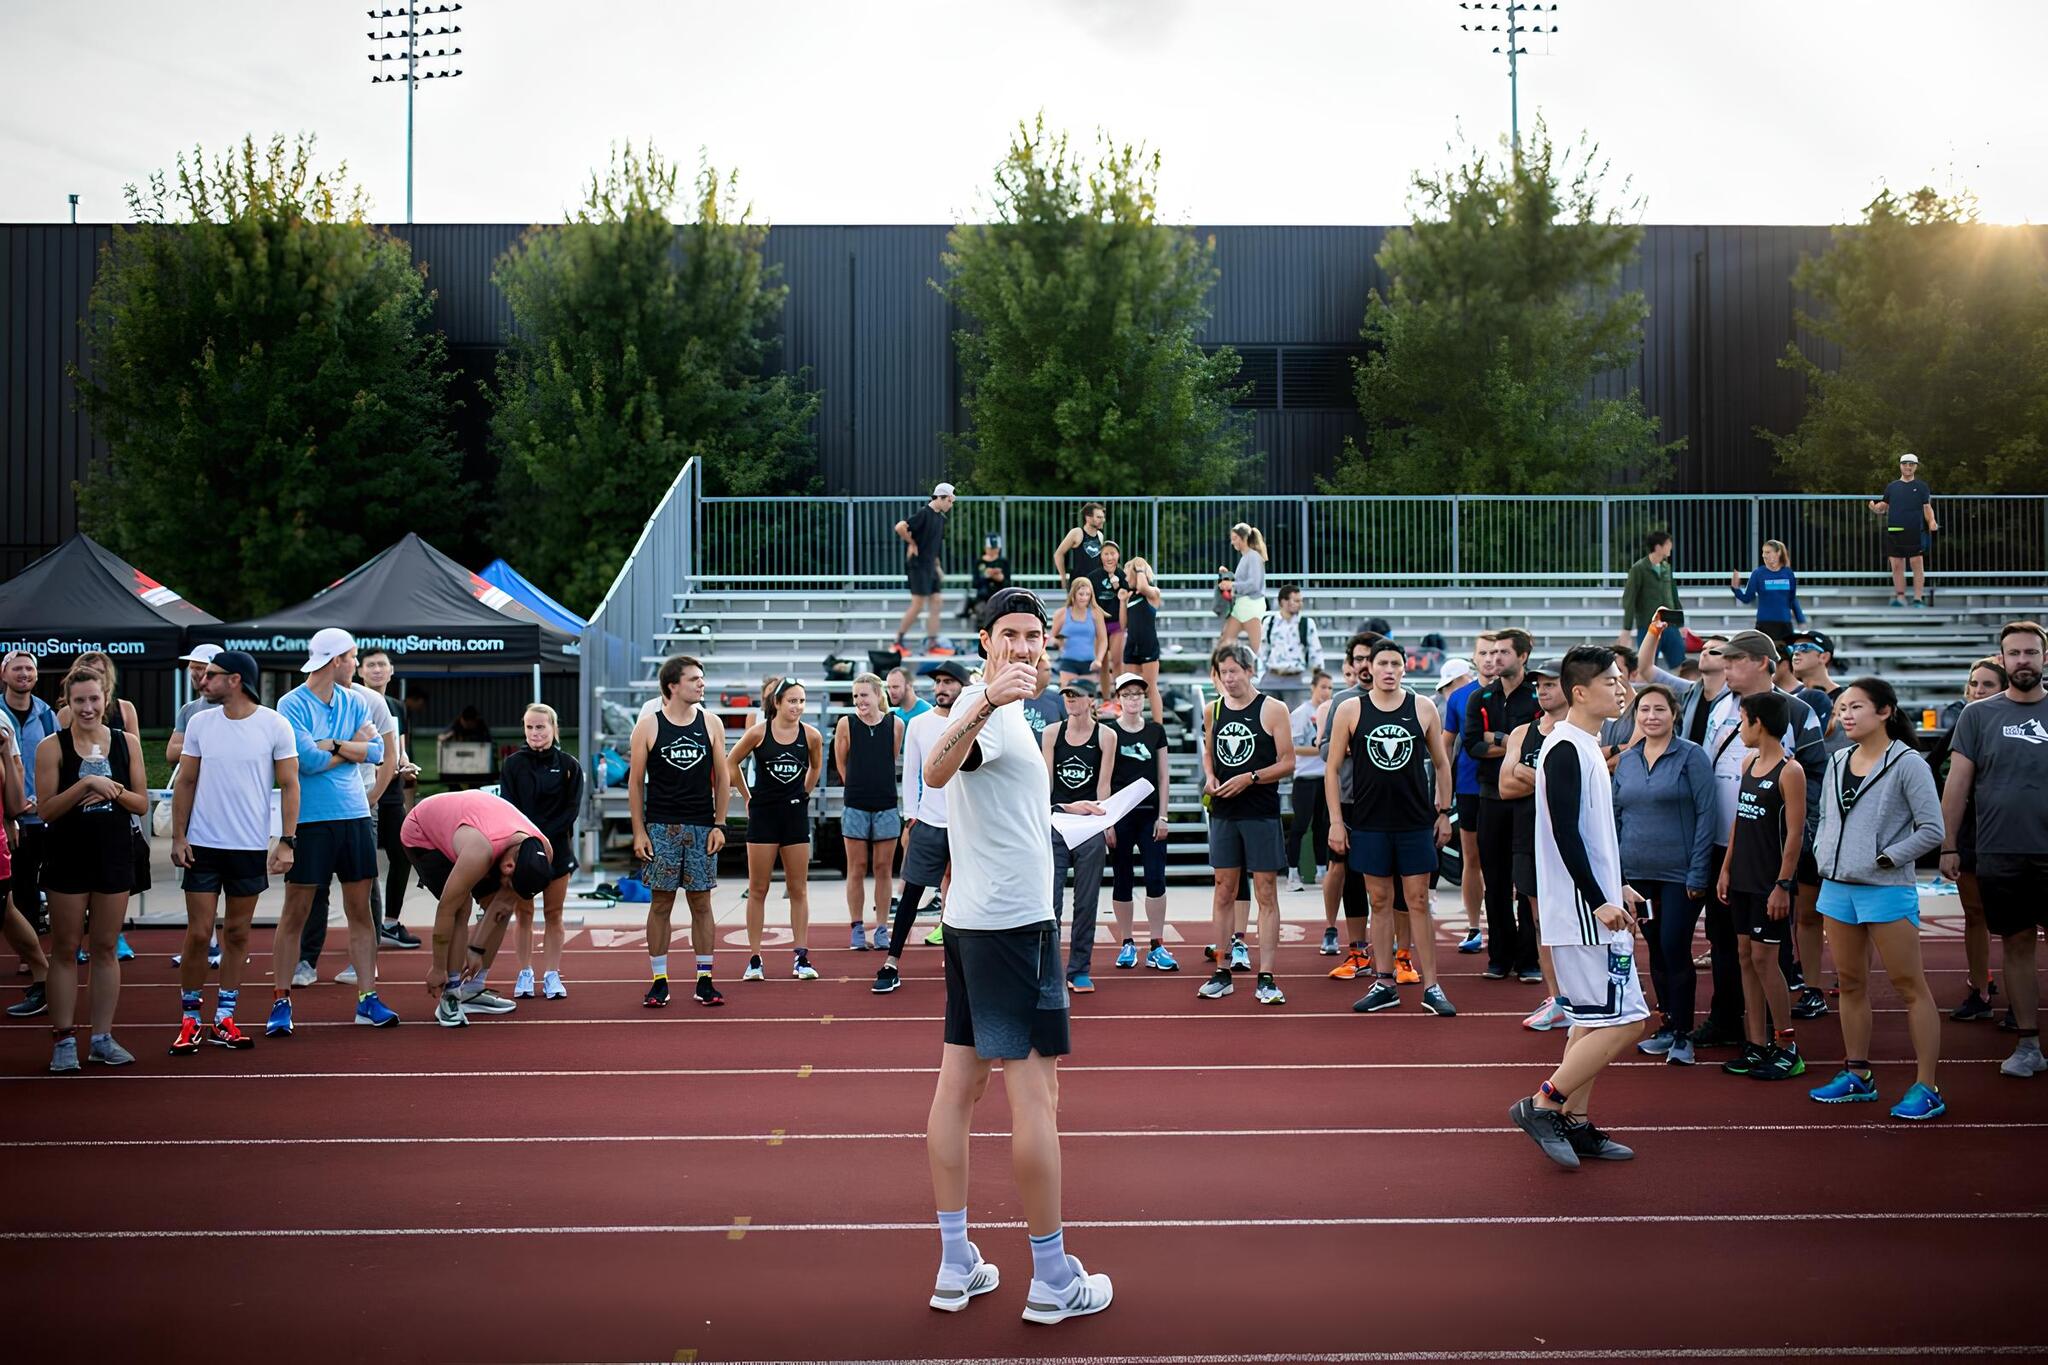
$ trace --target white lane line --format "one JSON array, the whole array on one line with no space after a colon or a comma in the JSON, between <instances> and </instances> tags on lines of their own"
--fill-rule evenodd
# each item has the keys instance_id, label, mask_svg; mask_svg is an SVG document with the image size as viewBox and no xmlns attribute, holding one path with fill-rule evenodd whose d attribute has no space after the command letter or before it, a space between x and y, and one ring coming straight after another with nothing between
<instances>
[{"instance_id":1,"label":"white lane line","mask_svg":"<svg viewBox=\"0 0 2048 1365\"><path fill-rule=\"evenodd\" d=\"M1282 1354L1191 1354L1143 1356L924 1357L862 1360L762 1362L758 1365L1295 1365L1377 1365L1382 1362L1524 1362L1755 1359L1857 1359L1941 1357L2048 1357L2048 1345L1936 1345L1708 1347L1572 1348L1553 1349L1427 1350L1360 1352L1293 1352ZM664 1362L647 1362L643 1365L668 1365Z\"/></svg>"},{"instance_id":2,"label":"white lane line","mask_svg":"<svg viewBox=\"0 0 2048 1365\"><path fill-rule=\"evenodd\" d=\"M1637 1213L1614 1215L1512 1215L1412 1217L1066 1220L1065 1227L1100 1230L1203 1230L1299 1228L1592 1226L1810 1224L1836 1224L2048 1221L2048 1211L1856 1212L1823 1210L1806 1212L1706 1213ZM734 1224L730 1221L697 1224L559 1225L479 1227L295 1228L232 1228L0 1231L0 1241L56 1242L101 1240L427 1238L463 1234L496 1237L730 1233ZM812 1223L750 1223L748 1234L932 1232L928 1219L912 1222ZM1021 1222L977 1223L977 1229L1016 1230L1027 1226Z\"/></svg>"},{"instance_id":3,"label":"white lane line","mask_svg":"<svg viewBox=\"0 0 2048 1365\"><path fill-rule=\"evenodd\" d=\"M253 1138L234 1135L207 1138L31 1139L0 1141L0 1149L171 1148L218 1147L229 1152L250 1147L351 1146L685 1144L823 1143L924 1141L924 1132L807 1133L778 1130L771 1133L610 1135L408 1135ZM1471 1126L1190 1129L1062 1130L1065 1140L1174 1138L1179 1139L1446 1136L1520 1136L1516 1127ZM1966 1131L2028 1131L2048 1128L2048 1122L1980 1122L1928 1124L1703 1124L1629 1125L1614 1130L1625 1135L1711 1133L1829 1134L1909 1134ZM972 1133L975 1139L1002 1140L1012 1136L1005 1130Z\"/></svg>"},{"instance_id":4,"label":"white lane line","mask_svg":"<svg viewBox=\"0 0 2048 1365\"><path fill-rule=\"evenodd\" d=\"M493 1028L524 1026L730 1026L751 1024L818 1025L891 1024L929 1024L943 1022L943 1015L917 1016L837 1014L754 1016L737 1013L663 1013L643 1010L630 1015L601 1018L551 1016L538 1009L525 1017L471 1015L472 1025ZM1224 1009L1190 1012L1097 1013L1083 1008L1071 1014L1074 1022L1184 1022L1249 1021L1265 1026L1289 1020L1312 1019L1349 1019L1365 1017L1348 1008L1336 1010L1285 1009L1279 1010ZM1444 1028L1442 1021L1418 1008L1372 1015L1376 1023L1359 1025L1367 1030L1388 1022L1406 1022ZM1529 1012L1518 1010L1487 1012L1460 1010L1458 1019L1524 1019ZM356 1026L353 1018L340 1020L297 1020L294 1030ZM122 1029L157 1026L131 1017L118 1022ZM1905 1014L1905 1009L1873 1009L1872 1014Z\"/></svg>"}]
</instances>

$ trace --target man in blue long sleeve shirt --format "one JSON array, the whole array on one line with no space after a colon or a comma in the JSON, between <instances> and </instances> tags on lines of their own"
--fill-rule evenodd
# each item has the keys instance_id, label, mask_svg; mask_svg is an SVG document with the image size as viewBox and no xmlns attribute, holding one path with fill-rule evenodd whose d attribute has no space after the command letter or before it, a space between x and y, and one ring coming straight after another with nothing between
<instances>
[{"instance_id":1,"label":"man in blue long sleeve shirt","mask_svg":"<svg viewBox=\"0 0 2048 1365\"><path fill-rule=\"evenodd\" d=\"M347 631L328 627L317 632L310 642L304 683L281 698L277 710L292 726L298 745L300 800L294 862L286 877L286 896L273 948L274 1000L265 1033L276 1036L292 1033L290 985L302 928L318 888L338 876L349 933L349 950L359 989L355 1023L383 1027L399 1023L398 1016L379 1000L375 989L377 938L368 893L376 872L376 834L359 764L380 764L384 750L365 701L338 680L340 672L352 677L356 642Z\"/></svg>"}]
</instances>

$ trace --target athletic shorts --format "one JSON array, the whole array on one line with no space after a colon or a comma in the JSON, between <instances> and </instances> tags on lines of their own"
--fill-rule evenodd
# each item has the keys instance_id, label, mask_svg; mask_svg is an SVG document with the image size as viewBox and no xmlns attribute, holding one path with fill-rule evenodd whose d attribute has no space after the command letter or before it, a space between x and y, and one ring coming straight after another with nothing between
<instances>
[{"instance_id":1,"label":"athletic shorts","mask_svg":"<svg viewBox=\"0 0 2048 1365\"><path fill-rule=\"evenodd\" d=\"M406 844L405 849L406 855L417 874L419 884L437 898L444 894L447 881L454 869L454 861L433 848ZM472 890L472 897L479 906L486 905L500 888L501 876L494 865Z\"/></svg>"},{"instance_id":2,"label":"athletic shorts","mask_svg":"<svg viewBox=\"0 0 2048 1365\"><path fill-rule=\"evenodd\" d=\"M907 850L900 877L906 883L922 887L936 887L942 885L950 860L949 842L947 827L926 822L911 825Z\"/></svg>"},{"instance_id":3,"label":"athletic shorts","mask_svg":"<svg viewBox=\"0 0 2048 1365\"><path fill-rule=\"evenodd\" d=\"M653 892L708 892L716 888L715 860L707 846L713 827L679 824L648 824L647 829L654 856L644 864L642 879Z\"/></svg>"},{"instance_id":4,"label":"athletic shorts","mask_svg":"<svg viewBox=\"0 0 2048 1365\"><path fill-rule=\"evenodd\" d=\"M1887 527L1884 538L1886 555L1890 559L1908 559L1924 556L1923 535L1921 529L1891 528Z\"/></svg>"},{"instance_id":5,"label":"athletic shorts","mask_svg":"<svg viewBox=\"0 0 2048 1365\"><path fill-rule=\"evenodd\" d=\"M367 815L361 817L299 823L296 830L296 845L293 865L284 876L287 885L327 886L334 878L346 885L376 878L376 819Z\"/></svg>"},{"instance_id":6,"label":"athletic shorts","mask_svg":"<svg viewBox=\"0 0 2048 1365\"><path fill-rule=\"evenodd\" d=\"M1247 623L1261 620L1266 614L1266 598L1262 597L1240 597L1233 600L1229 618L1242 623Z\"/></svg>"},{"instance_id":7,"label":"athletic shorts","mask_svg":"<svg viewBox=\"0 0 2048 1365\"><path fill-rule=\"evenodd\" d=\"M841 833L844 838L858 842L883 842L896 840L901 835L902 825L900 812L896 810L871 811L848 807L841 811Z\"/></svg>"},{"instance_id":8,"label":"athletic shorts","mask_svg":"<svg viewBox=\"0 0 2048 1365\"><path fill-rule=\"evenodd\" d=\"M1277 873L1287 865L1282 820L1277 815L1269 817L1237 818L1211 816L1208 832L1208 854L1211 867L1217 870L1239 869L1255 873Z\"/></svg>"},{"instance_id":9,"label":"athletic shorts","mask_svg":"<svg viewBox=\"0 0 2048 1365\"><path fill-rule=\"evenodd\" d=\"M1802 849L1795 877L1800 886L1819 888L1824 882L1819 872L1813 845L1810 840L1803 843Z\"/></svg>"},{"instance_id":10,"label":"athletic shorts","mask_svg":"<svg viewBox=\"0 0 2048 1365\"><path fill-rule=\"evenodd\" d=\"M1903 919L1919 925L1918 891L1915 885L1895 885L1873 886L1823 881L1817 903L1819 913L1838 922L1854 925L1884 923Z\"/></svg>"},{"instance_id":11,"label":"athletic shorts","mask_svg":"<svg viewBox=\"0 0 2048 1365\"><path fill-rule=\"evenodd\" d=\"M1095 661L1089 658L1073 658L1062 656L1056 661L1056 667L1062 675L1074 675L1085 678L1091 676L1095 669Z\"/></svg>"},{"instance_id":12,"label":"athletic shorts","mask_svg":"<svg viewBox=\"0 0 2048 1365\"><path fill-rule=\"evenodd\" d=\"M1424 875L1435 871L1438 860L1433 829L1426 827L1418 830L1393 831L1353 830L1349 832L1350 844L1347 857L1348 868L1365 876L1378 878Z\"/></svg>"},{"instance_id":13,"label":"athletic shorts","mask_svg":"<svg viewBox=\"0 0 2048 1365\"><path fill-rule=\"evenodd\" d=\"M193 864L182 872L181 887L187 892L222 893L234 898L259 896L268 888L268 852L264 850L224 850L193 845L190 849Z\"/></svg>"},{"instance_id":14,"label":"athletic shorts","mask_svg":"<svg viewBox=\"0 0 2048 1365\"><path fill-rule=\"evenodd\" d=\"M1785 943L1793 921L1791 913L1781 920L1773 920L1768 913L1769 894L1730 890L1729 900L1732 922L1737 933L1767 944Z\"/></svg>"},{"instance_id":15,"label":"athletic shorts","mask_svg":"<svg viewBox=\"0 0 2048 1365\"><path fill-rule=\"evenodd\" d=\"M1537 901L1538 870L1534 852L1517 850L1511 853L1511 872L1513 888L1516 895L1532 902Z\"/></svg>"},{"instance_id":16,"label":"athletic shorts","mask_svg":"<svg viewBox=\"0 0 2048 1365\"><path fill-rule=\"evenodd\" d=\"M1649 1012L1635 966L1632 940L1627 945L1553 945L1550 949L1562 1007L1570 1024L1577 1027L1616 1027L1647 1020Z\"/></svg>"},{"instance_id":17,"label":"athletic shorts","mask_svg":"<svg viewBox=\"0 0 2048 1365\"><path fill-rule=\"evenodd\" d=\"M907 584L910 595L917 597L927 597L939 593L941 580L938 564L921 564L912 559L907 568Z\"/></svg>"},{"instance_id":18,"label":"athletic shorts","mask_svg":"<svg viewBox=\"0 0 2048 1365\"><path fill-rule=\"evenodd\" d=\"M784 799L770 802L754 802L748 806L747 844L782 847L809 843L810 832L807 807L802 802Z\"/></svg>"},{"instance_id":19,"label":"athletic shorts","mask_svg":"<svg viewBox=\"0 0 2048 1365\"><path fill-rule=\"evenodd\" d=\"M1454 798L1457 828L1460 834L1470 834L1476 837L1479 827L1481 802L1485 799L1477 793L1457 793Z\"/></svg>"},{"instance_id":20,"label":"athletic shorts","mask_svg":"<svg viewBox=\"0 0 2048 1365\"><path fill-rule=\"evenodd\" d=\"M943 1040L950 1045L973 1047L981 1060L1021 1059L1033 1053L1053 1058L1070 1053L1068 1000L1060 953L1058 923L1049 919L1040 924L1007 930L973 930L944 925L943 947L947 993Z\"/></svg>"},{"instance_id":21,"label":"athletic shorts","mask_svg":"<svg viewBox=\"0 0 2048 1365\"><path fill-rule=\"evenodd\" d=\"M573 829L566 829L549 838L548 843L551 850L551 862L552 880L571 875L580 865L575 855Z\"/></svg>"},{"instance_id":22,"label":"athletic shorts","mask_svg":"<svg viewBox=\"0 0 2048 1365\"><path fill-rule=\"evenodd\" d=\"M1988 930L2001 938L2026 932L2035 927L2048 926L2048 854L2019 855L1981 852L1976 855L1978 885Z\"/></svg>"}]
</instances>

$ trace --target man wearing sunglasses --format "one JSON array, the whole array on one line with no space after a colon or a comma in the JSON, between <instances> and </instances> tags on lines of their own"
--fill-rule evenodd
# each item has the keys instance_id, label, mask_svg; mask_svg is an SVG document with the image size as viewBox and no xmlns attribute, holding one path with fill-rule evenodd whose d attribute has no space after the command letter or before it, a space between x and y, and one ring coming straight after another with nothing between
<instances>
[{"instance_id":1,"label":"man wearing sunglasses","mask_svg":"<svg viewBox=\"0 0 2048 1365\"><path fill-rule=\"evenodd\" d=\"M1853 745L1842 735L1833 715L1835 702L1844 688L1831 678L1834 648L1831 637L1821 630L1810 628L1793 634L1788 645L1788 656L1797 686L1793 695L1806 703L1822 724L1829 752Z\"/></svg>"}]
</instances>

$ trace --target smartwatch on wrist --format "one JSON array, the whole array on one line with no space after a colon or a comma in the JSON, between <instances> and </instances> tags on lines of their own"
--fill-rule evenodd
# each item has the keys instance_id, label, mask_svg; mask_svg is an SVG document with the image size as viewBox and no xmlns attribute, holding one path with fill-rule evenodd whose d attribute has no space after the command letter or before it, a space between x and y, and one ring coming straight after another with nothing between
<instances>
[{"instance_id":1,"label":"smartwatch on wrist","mask_svg":"<svg viewBox=\"0 0 2048 1365\"><path fill-rule=\"evenodd\" d=\"M1793 879L1780 878L1775 881L1776 888L1791 894L1795 893L1797 889L1797 882Z\"/></svg>"},{"instance_id":2,"label":"smartwatch on wrist","mask_svg":"<svg viewBox=\"0 0 2048 1365\"><path fill-rule=\"evenodd\" d=\"M296 851L296 836L293 834L281 834L278 838L278 842L282 846Z\"/></svg>"}]
</instances>

